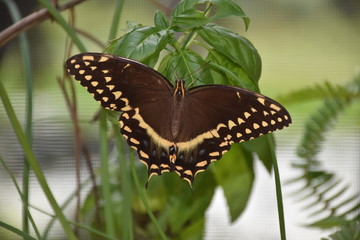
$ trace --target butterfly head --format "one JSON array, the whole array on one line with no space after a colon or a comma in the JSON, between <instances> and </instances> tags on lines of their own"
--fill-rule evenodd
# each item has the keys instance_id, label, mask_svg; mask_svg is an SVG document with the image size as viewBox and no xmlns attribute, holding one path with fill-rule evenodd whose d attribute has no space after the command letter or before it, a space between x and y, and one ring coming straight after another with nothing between
<instances>
[{"instance_id":1,"label":"butterfly head","mask_svg":"<svg viewBox=\"0 0 360 240\"><path fill-rule=\"evenodd\" d=\"M181 79L177 79L176 81L176 85L174 89L173 95L177 97L178 98L184 97L185 95L186 90L185 87L185 81Z\"/></svg>"}]
</instances>

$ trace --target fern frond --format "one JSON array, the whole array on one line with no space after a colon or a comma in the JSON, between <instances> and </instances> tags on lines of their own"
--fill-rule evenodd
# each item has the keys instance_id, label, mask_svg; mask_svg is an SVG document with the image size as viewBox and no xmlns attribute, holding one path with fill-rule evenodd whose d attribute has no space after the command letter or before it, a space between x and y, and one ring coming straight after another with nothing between
<instances>
[{"instance_id":1,"label":"fern frond","mask_svg":"<svg viewBox=\"0 0 360 240\"><path fill-rule=\"evenodd\" d=\"M360 221L355 221L347 225L342 226L338 231L330 235L329 238L324 238L321 240L349 240L360 239Z\"/></svg>"},{"instance_id":2,"label":"fern frond","mask_svg":"<svg viewBox=\"0 0 360 240\"><path fill-rule=\"evenodd\" d=\"M342 112L351 106L354 101L360 99L360 73L349 83L344 86L339 86L331 84L327 82L322 85L316 85L315 87L303 89L290 94L281 99L286 102L301 101L312 99L323 99L321 106L310 116L305 125L304 133L297 150L297 155L301 158L292 166L302 170L302 174L288 182L294 182L305 181L304 186L295 193L298 195L297 201L301 201L311 196L313 200L302 208L308 211L314 210L309 213L309 217L321 218L309 225L313 227L328 228L336 226L341 226L360 219L360 198L359 193L345 199L342 198L348 191L349 185L344 185L343 180L338 178L335 173L329 172L323 169L321 162L318 158L318 153L321 152L323 144L326 139L326 134L333 128ZM326 217L323 217L325 213Z\"/></svg>"}]
</instances>

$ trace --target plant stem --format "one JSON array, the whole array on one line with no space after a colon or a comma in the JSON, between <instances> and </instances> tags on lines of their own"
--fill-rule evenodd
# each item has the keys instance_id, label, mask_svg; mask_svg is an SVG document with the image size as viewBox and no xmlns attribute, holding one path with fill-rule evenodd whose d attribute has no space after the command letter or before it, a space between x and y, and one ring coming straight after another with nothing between
<instances>
[{"instance_id":1,"label":"plant stem","mask_svg":"<svg viewBox=\"0 0 360 240\"><path fill-rule=\"evenodd\" d=\"M284 213L282 195L281 185L280 176L277 160L275 152L275 148L273 139L271 135L267 135L268 144L269 144L271 151L271 155L274 171L275 182L276 190L277 202L278 210L279 226L280 228L281 240L286 240L286 231L285 226Z\"/></svg>"},{"instance_id":2,"label":"plant stem","mask_svg":"<svg viewBox=\"0 0 360 240\"><path fill-rule=\"evenodd\" d=\"M152 212L150 206L144 193L143 190L140 185L138 176L137 175L136 169L134 161L134 157L132 153L130 156L131 166L132 173L136 188L138 192L140 198L146 210L148 215L155 226L162 240L167 240L167 238L166 236L153 213Z\"/></svg>"},{"instance_id":3,"label":"plant stem","mask_svg":"<svg viewBox=\"0 0 360 240\"><path fill-rule=\"evenodd\" d=\"M102 193L104 201L104 210L105 228L106 234L112 237L115 237L114 219L113 214L113 206L111 192L110 188L109 165L108 149L107 128L107 119L105 110L101 108L100 113L100 147L101 169L101 185Z\"/></svg>"}]
</instances>

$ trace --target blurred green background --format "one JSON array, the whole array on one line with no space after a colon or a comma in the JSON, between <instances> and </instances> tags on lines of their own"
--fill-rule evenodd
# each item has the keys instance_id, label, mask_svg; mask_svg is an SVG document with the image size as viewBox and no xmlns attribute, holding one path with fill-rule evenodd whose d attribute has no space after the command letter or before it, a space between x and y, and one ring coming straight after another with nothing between
<instances>
[{"instance_id":1,"label":"blurred green background","mask_svg":"<svg viewBox=\"0 0 360 240\"><path fill-rule=\"evenodd\" d=\"M244 0L237 1L251 20L249 29L246 33L243 24L239 19L228 19L217 22L250 39L262 57L263 69L260 84L262 93L275 99L279 96L301 88L326 81L339 84L347 82L360 70L360 5L358 0L286 0ZM63 75L66 35L54 21L47 20L29 31L28 35L31 45L31 56L33 60L34 84L34 146L48 174L58 172L50 180L55 190L59 190L57 197L64 199L63 192L71 191L74 171L73 166L68 157L72 155L72 143L68 141L72 134L72 129L65 103L56 78ZM242 236L242 239L277 239L277 228L276 212L268 209L276 206L272 179L261 166L257 165L257 180L250 204L244 215L233 226L229 224L221 194L217 194L209 214L206 239L235 239L234 236ZM359 148L360 142L359 109L351 108L340 120L340 124L330 138L330 144L322 156L328 160L326 167L337 170L353 184L354 192L359 186ZM18 42L14 40L3 49L0 61L0 79L7 89L18 116L24 120L25 96L24 76ZM76 26L94 37L105 46L112 17L113 0L94 0L84 2L76 7ZM293 116L294 123L292 127L277 134L280 168L284 179L293 175L295 170L290 167L291 161L295 159L295 146L300 137L301 128L307 115L317 107L316 103L307 102L299 105L285 105ZM119 34L122 34L128 21L151 25L156 10L168 10L175 5L175 1L160 1L133 0L124 2ZM6 174L0 168L0 218L20 227L21 221L21 204ZM18 176L21 176L22 162L21 151L11 130L3 109L0 104L0 152ZM301 212L301 208L293 205L292 199L286 195L292 190L285 187L285 209L287 213L289 239L319 239L327 233L317 230L305 229L299 225L307 219ZM96 127L88 123L98 106L81 87L77 86L80 119L85 125L88 142L96 154L98 146L94 138L98 133ZM32 200L35 204L42 207L41 190L37 189L35 179ZM88 51L101 52L104 48L84 38ZM254 222L259 223L254 234L251 226ZM62 16L67 17L69 11L64 11ZM43 218L40 213L37 217L41 222ZM40 8L35 3L33 10Z\"/></svg>"}]
</instances>

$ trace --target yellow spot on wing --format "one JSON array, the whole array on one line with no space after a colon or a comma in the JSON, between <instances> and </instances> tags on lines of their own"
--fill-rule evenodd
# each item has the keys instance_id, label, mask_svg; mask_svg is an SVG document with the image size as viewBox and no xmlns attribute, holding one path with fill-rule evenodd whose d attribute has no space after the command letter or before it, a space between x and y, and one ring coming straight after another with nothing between
<instances>
[{"instance_id":1,"label":"yellow spot on wing","mask_svg":"<svg viewBox=\"0 0 360 240\"><path fill-rule=\"evenodd\" d=\"M70 62L71 64L72 62L72 64L76 62L76 59L72 59Z\"/></svg>"},{"instance_id":2,"label":"yellow spot on wing","mask_svg":"<svg viewBox=\"0 0 360 240\"><path fill-rule=\"evenodd\" d=\"M92 69L90 70L94 70L98 67L94 66L89 67Z\"/></svg>"},{"instance_id":3,"label":"yellow spot on wing","mask_svg":"<svg viewBox=\"0 0 360 240\"><path fill-rule=\"evenodd\" d=\"M227 126L225 124L221 123L217 125L216 129L218 132L220 128L225 127L226 129Z\"/></svg>"},{"instance_id":4,"label":"yellow spot on wing","mask_svg":"<svg viewBox=\"0 0 360 240\"><path fill-rule=\"evenodd\" d=\"M115 98L116 101L122 94L122 92L120 91L114 91L116 92L112 92Z\"/></svg>"},{"instance_id":5,"label":"yellow spot on wing","mask_svg":"<svg viewBox=\"0 0 360 240\"><path fill-rule=\"evenodd\" d=\"M240 117L236 120L238 120L239 125L243 123L245 123L245 121L241 118Z\"/></svg>"},{"instance_id":6,"label":"yellow spot on wing","mask_svg":"<svg viewBox=\"0 0 360 240\"><path fill-rule=\"evenodd\" d=\"M99 61L100 62L108 61L110 59L108 57L102 56Z\"/></svg>"},{"instance_id":7,"label":"yellow spot on wing","mask_svg":"<svg viewBox=\"0 0 360 240\"><path fill-rule=\"evenodd\" d=\"M94 61L94 57L89 55L85 55L81 58L84 60L87 60Z\"/></svg>"},{"instance_id":8,"label":"yellow spot on wing","mask_svg":"<svg viewBox=\"0 0 360 240\"><path fill-rule=\"evenodd\" d=\"M258 97L257 100L263 105L265 105L265 99L261 97Z\"/></svg>"},{"instance_id":9,"label":"yellow spot on wing","mask_svg":"<svg viewBox=\"0 0 360 240\"><path fill-rule=\"evenodd\" d=\"M149 159L149 158L148 154L147 154L141 150L139 152L140 156L144 158Z\"/></svg>"},{"instance_id":10,"label":"yellow spot on wing","mask_svg":"<svg viewBox=\"0 0 360 240\"><path fill-rule=\"evenodd\" d=\"M168 164L165 164L163 163L159 166L162 168L170 168Z\"/></svg>"},{"instance_id":11,"label":"yellow spot on wing","mask_svg":"<svg viewBox=\"0 0 360 240\"><path fill-rule=\"evenodd\" d=\"M99 84L98 83L97 81L93 81L92 83L91 81L91 85L95 87Z\"/></svg>"},{"instance_id":12,"label":"yellow spot on wing","mask_svg":"<svg viewBox=\"0 0 360 240\"><path fill-rule=\"evenodd\" d=\"M150 169L159 169L159 168L156 164L152 164L150 167Z\"/></svg>"},{"instance_id":13,"label":"yellow spot on wing","mask_svg":"<svg viewBox=\"0 0 360 240\"><path fill-rule=\"evenodd\" d=\"M102 94L104 90L102 89L97 89L96 91L100 94Z\"/></svg>"},{"instance_id":14,"label":"yellow spot on wing","mask_svg":"<svg viewBox=\"0 0 360 240\"><path fill-rule=\"evenodd\" d=\"M198 162L196 165L196 167L202 167L206 166L208 162L205 160L204 161Z\"/></svg>"},{"instance_id":15,"label":"yellow spot on wing","mask_svg":"<svg viewBox=\"0 0 360 240\"><path fill-rule=\"evenodd\" d=\"M274 104L271 104L270 107L277 111L280 111L282 109L280 107Z\"/></svg>"},{"instance_id":16,"label":"yellow spot on wing","mask_svg":"<svg viewBox=\"0 0 360 240\"><path fill-rule=\"evenodd\" d=\"M111 92L115 87L115 85L106 85Z\"/></svg>"},{"instance_id":17,"label":"yellow spot on wing","mask_svg":"<svg viewBox=\"0 0 360 240\"><path fill-rule=\"evenodd\" d=\"M182 173L190 176L192 176L193 175L191 171L192 170L187 170Z\"/></svg>"},{"instance_id":18,"label":"yellow spot on wing","mask_svg":"<svg viewBox=\"0 0 360 240\"><path fill-rule=\"evenodd\" d=\"M195 172L195 177L198 173L202 172L206 171L204 170L206 169L200 169Z\"/></svg>"},{"instance_id":19,"label":"yellow spot on wing","mask_svg":"<svg viewBox=\"0 0 360 240\"><path fill-rule=\"evenodd\" d=\"M126 127L125 125L124 130L128 132L132 132L132 131L127 125Z\"/></svg>"},{"instance_id":20,"label":"yellow spot on wing","mask_svg":"<svg viewBox=\"0 0 360 240\"><path fill-rule=\"evenodd\" d=\"M131 142L138 145L139 144L141 143L137 140L133 138L130 138L130 142Z\"/></svg>"},{"instance_id":21,"label":"yellow spot on wing","mask_svg":"<svg viewBox=\"0 0 360 240\"><path fill-rule=\"evenodd\" d=\"M132 110L132 107L129 105L124 106L126 107L121 108L121 111L128 111Z\"/></svg>"},{"instance_id":22,"label":"yellow spot on wing","mask_svg":"<svg viewBox=\"0 0 360 240\"><path fill-rule=\"evenodd\" d=\"M228 123L228 127L230 130L237 125L231 120L229 120Z\"/></svg>"},{"instance_id":23,"label":"yellow spot on wing","mask_svg":"<svg viewBox=\"0 0 360 240\"><path fill-rule=\"evenodd\" d=\"M247 112L244 112L244 115L246 119L251 116L251 114Z\"/></svg>"},{"instance_id":24,"label":"yellow spot on wing","mask_svg":"<svg viewBox=\"0 0 360 240\"><path fill-rule=\"evenodd\" d=\"M112 78L108 76L109 77L104 77L106 82L108 82L112 80Z\"/></svg>"},{"instance_id":25,"label":"yellow spot on wing","mask_svg":"<svg viewBox=\"0 0 360 240\"><path fill-rule=\"evenodd\" d=\"M246 128L245 131L248 135L249 134L252 132L250 129Z\"/></svg>"},{"instance_id":26,"label":"yellow spot on wing","mask_svg":"<svg viewBox=\"0 0 360 240\"><path fill-rule=\"evenodd\" d=\"M210 132L214 137L219 138L220 136L216 130L216 129L212 130Z\"/></svg>"},{"instance_id":27,"label":"yellow spot on wing","mask_svg":"<svg viewBox=\"0 0 360 240\"><path fill-rule=\"evenodd\" d=\"M81 75L85 73L85 70L81 70L80 69L79 74L81 74Z\"/></svg>"},{"instance_id":28,"label":"yellow spot on wing","mask_svg":"<svg viewBox=\"0 0 360 240\"><path fill-rule=\"evenodd\" d=\"M129 103L128 99L126 98L120 98L121 101L125 102L125 105L128 105Z\"/></svg>"},{"instance_id":29,"label":"yellow spot on wing","mask_svg":"<svg viewBox=\"0 0 360 240\"><path fill-rule=\"evenodd\" d=\"M208 154L210 155L209 156L215 157L213 156L218 156L221 154L218 152L212 152Z\"/></svg>"},{"instance_id":30,"label":"yellow spot on wing","mask_svg":"<svg viewBox=\"0 0 360 240\"><path fill-rule=\"evenodd\" d=\"M90 75L86 75L84 78L87 80L91 80L92 78L92 76Z\"/></svg>"},{"instance_id":31,"label":"yellow spot on wing","mask_svg":"<svg viewBox=\"0 0 360 240\"><path fill-rule=\"evenodd\" d=\"M254 123L253 126L254 129L258 129L260 126L256 123Z\"/></svg>"},{"instance_id":32,"label":"yellow spot on wing","mask_svg":"<svg viewBox=\"0 0 360 240\"><path fill-rule=\"evenodd\" d=\"M103 70L101 71L105 74L109 72L109 70Z\"/></svg>"}]
</instances>

